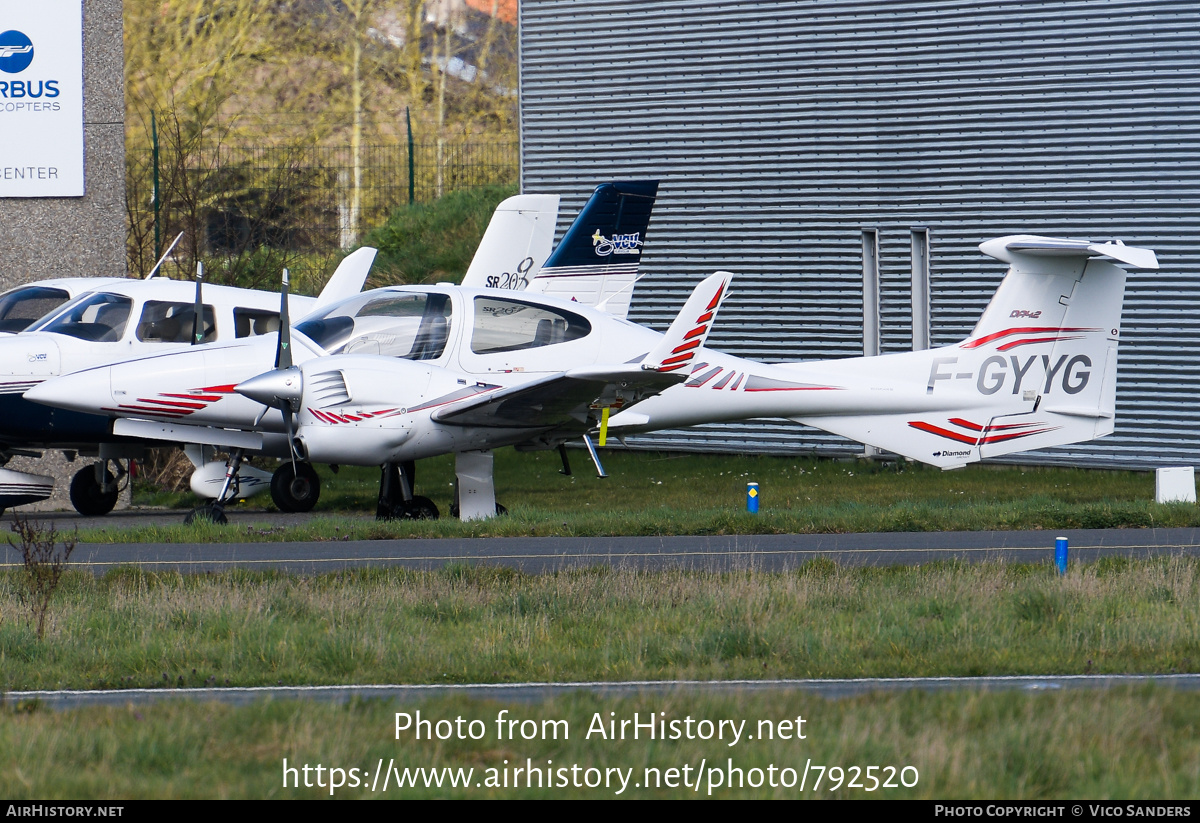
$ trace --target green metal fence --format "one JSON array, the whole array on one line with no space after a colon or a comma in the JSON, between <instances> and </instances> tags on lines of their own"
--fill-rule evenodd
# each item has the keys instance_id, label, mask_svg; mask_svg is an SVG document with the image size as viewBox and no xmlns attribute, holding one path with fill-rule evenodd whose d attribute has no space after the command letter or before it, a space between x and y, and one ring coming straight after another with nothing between
<instances>
[{"instance_id":1,"label":"green metal fence","mask_svg":"<svg viewBox=\"0 0 1200 823\"><path fill-rule=\"evenodd\" d=\"M343 250L352 248L365 233L385 222L393 211L414 202L428 202L456 190L518 181L518 148L516 142L456 141L427 141L393 145L363 145L356 155L350 146L263 147L227 143L179 148L168 146L128 152L126 185L129 271L143 276L176 235L184 233L167 266L185 277L201 259L215 281L272 289L282 266L292 268L302 289L307 279L325 277Z\"/></svg>"}]
</instances>

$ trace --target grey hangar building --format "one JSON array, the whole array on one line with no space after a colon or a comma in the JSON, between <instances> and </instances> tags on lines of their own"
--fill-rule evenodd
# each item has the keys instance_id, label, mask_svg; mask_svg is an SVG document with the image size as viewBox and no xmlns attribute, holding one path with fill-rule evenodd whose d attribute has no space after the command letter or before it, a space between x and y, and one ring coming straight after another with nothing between
<instances>
[{"instance_id":1,"label":"grey hangar building","mask_svg":"<svg viewBox=\"0 0 1200 823\"><path fill-rule=\"evenodd\" d=\"M1100 440L1013 456L1005 462L1144 468L1200 462L1200 5L1169 0L1047 0L1043 2L980 2L976 0L736 0L520 0L521 190L562 195L561 232L600 181L643 178L661 181L629 318L663 330L701 277L728 268L737 278L707 345L737 355L770 361L839 358L952 344L966 338L1004 274L1004 264L980 254L977 244L1001 235L1026 233L1104 241L1114 238L1156 250L1161 269L1129 272L1121 333L1116 432ZM754 421L631 437L634 448L828 455L860 454L863 446L786 421Z\"/></svg>"}]
</instances>

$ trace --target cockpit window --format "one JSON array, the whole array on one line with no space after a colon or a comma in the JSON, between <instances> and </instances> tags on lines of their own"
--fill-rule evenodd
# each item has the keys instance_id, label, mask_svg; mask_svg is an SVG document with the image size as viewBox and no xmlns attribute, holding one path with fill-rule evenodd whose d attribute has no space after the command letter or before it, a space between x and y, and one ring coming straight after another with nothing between
<instances>
[{"instance_id":1,"label":"cockpit window","mask_svg":"<svg viewBox=\"0 0 1200 823\"><path fill-rule=\"evenodd\" d=\"M236 338L243 338L263 335L279 331L280 326L279 313L265 310L234 307L235 333Z\"/></svg>"},{"instance_id":2,"label":"cockpit window","mask_svg":"<svg viewBox=\"0 0 1200 823\"><path fill-rule=\"evenodd\" d=\"M0 297L0 332L19 332L29 327L32 323L60 306L70 298L68 292L62 289L34 286L14 290Z\"/></svg>"},{"instance_id":3,"label":"cockpit window","mask_svg":"<svg viewBox=\"0 0 1200 823\"><path fill-rule=\"evenodd\" d=\"M136 331L137 339L147 342L190 343L193 331L195 312L193 303L185 303L161 301L146 301ZM216 337L216 329L213 306L205 304L203 308L202 338L199 343L209 342Z\"/></svg>"},{"instance_id":4,"label":"cockpit window","mask_svg":"<svg viewBox=\"0 0 1200 823\"><path fill-rule=\"evenodd\" d=\"M322 316L302 322L295 329L314 341L330 354L376 354L414 360L435 360L443 354L449 336L452 305L448 295L411 292L394 292L383 295L365 295L338 305Z\"/></svg>"},{"instance_id":5,"label":"cockpit window","mask_svg":"<svg viewBox=\"0 0 1200 823\"><path fill-rule=\"evenodd\" d=\"M36 330L63 334L80 339L97 342L109 342L121 340L132 309L132 300L122 295L99 292L83 295L47 323L39 325Z\"/></svg>"},{"instance_id":6,"label":"cockpit window","mask_svg":"<svg viewBox=\"0 0 1200 823\"><path fill-rule=\"evenodd\" d=\"M470 349L477 354L505 352L547 346L579 339L591 333L590 323L582 316L566 311L508 299L479 296L475 298L474 323Z\"/></svg>"}]
</instances>

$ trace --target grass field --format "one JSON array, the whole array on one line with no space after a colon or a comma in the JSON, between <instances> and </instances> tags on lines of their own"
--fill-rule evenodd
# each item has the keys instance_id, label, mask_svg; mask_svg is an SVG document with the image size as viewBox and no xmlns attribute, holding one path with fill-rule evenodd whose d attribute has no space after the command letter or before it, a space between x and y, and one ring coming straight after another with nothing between
<instances>
[{"instance_id":1,"label":"grass field","mask_svg":"<svg viewBox=\"0 0 1200 823\"><path fill-rule=\"evenodd\" d=\"M10 799L331 797L310 770L311 788L283 787L283 766L359 769L362 787L336 789L335 797L706 797L785 797L1016 799L1188 798L1200 794L1200 694L1146 688L1103 692L886 694L832 701L784 692L710 696L680 693L617 699L578 694L539 704L490 702L447 698L402 705L370 701L341 706L294 702L269 702L246 707L186 703L51 712L28 706L0 713L0 794ZM632 719L635 712L671 720L747 720L744 733L755 737L760 722L804 718L804 740L697 740L608 740L586 735L594 719ZM371 778L382 759L382 769L473 769L466 788L396 788L394 772L387 791L370 792ZM407 730L396 740L395 711L430 719L481 720L484 734L480 740L415 740ZM498 739L495 718L505 708L515 720L566 720L555 739ZM893 766L895 787L868 791L870 766ZM540 775L555 782L555 788L527 788L527 764L567 771ZM841 774L817 773L821 766L847 770ZM575 781L599 783L595 788L573 787ZM674 788L667 788L671 768L677 769ZM797 784L809 764L804 792Z\"/></svg>"},{"instance_id":2,"label":"grass field","mask_svg":"<svg viewBox=\"0 0 1200 823\"><path fill-rule=\"evenodd\" d=\"M302 526L282 528L167 527L89 530L80 534L87 541L159 540L181 542L473 536L552 536L794 533L947 530L1096 528L1200 525L1200 509L1192 505L1154 503L1153 473L1052 468L974 466L951 472L911 463L887 464L788 457L689 455L612 451L603 456L610 478L598 480L582 453L574 453L575 475L562 476L557 453L517 453L509 449L496 451L497 498L511 510L509 516L464 525L448 517L453 485L453 460L448 457L420 462L417 491L432 498L444 515L439 521L376 523L373 518L379 471L346 467L335 477L326 467L318 467L324 487L314 520ZM135 503L193 506L194 498L138 493ZM760 483L762 509L757 516L745 513L746 482ZM266 497L253 498L248 507L271 505Z\"/></svg>"},{"instance_id":3,"label":"grass field","mask_svg":"<svg viewBox=\"0 0 1200 823\"><path fill-rule=\"evenodd\" d=\"M412 683L957 675L1200 671L1199 560L1177 557L1142 561L1108 559L1076 568L1060 580L1049 565L940 563L921 567L849 568L817 559L790 573L642 572L603 568L531 576L505 569L452 566L436 572L365 570L312 577L238 572L207 575L150 574L133 569L116 570L99 579L82 573L71 574L50 613L46 639L40 643L22 613L16 572L0 577L0 682L4 689L367 683Z\"/></svg>"},{"instance_id":4,"label":"grass field","mask_svg":"<svg viewBox=\"0 0 1200 823\"><path fill-rule=\"evenodd\" d=\"M1175 557L1141 561L1105 558L1057 577L1049 564L941 563L909 568L848 568L818 559L787 573L640 572L606 567L539 575L455 564L439 571L370 570L313 576L238 572L186 576L117 569L102 577L70 572L51 610L46 638L39 642L24 613L17 572L0 574L0 689L369 683L1191 672L1200 671L1200 560ZM329 797L328 788L283 788L282 763L351 769L464 767L481 783L507 771L510 786L388 789L387 797L610 797L617 787L513 788L517 765L580 767L579 775L624 772L632 783L689 766L688 786L629 787L619 796L704 797L712 772L694 789L700 761L749 770L815 767L913 766L917 785L876 791L809 783L803 796L957 798L1193 798L1200 789L1200 695L1147 688L1104 692L887 694L833 701L788 694L700 695L684 693L621 699L580 694L531 705L444 698L401 706L369 701L342 706L282 701L242 707L185 703L51 712L32 705L0 708L0 794L12 798ZM336 479L321 466L326 488L316 518L297 528L253 525L92 530L82 540L268 540L506 535L706 534L1200 525L1196 506L1153 504L1153 474L982 466L949 473L911 464L615 452L604 454L610 480L597 480L578 453L574 478L558 474L558 455L497 452L497 489L512 515L481 523L372 521L377 472L345 467ZM634 711L674 718L809 720L804 741L609 741L583 738L593 717L630 717ZM418 710L431 717L493 720L505 708L515 717L567 720L569 740L497 740L491 724L480 741L394 739L394 712ZM451 459L423 461L418 488L447 512L452 486ZM716 797L794 797L797 787L714 787ZM754 480L763 490L761 515L744 513L745 483ZM189 506L191 500L140 492L137 502ZM346 786L336 796L371 797L368 788Z\"/></svg>"}]
</instances>

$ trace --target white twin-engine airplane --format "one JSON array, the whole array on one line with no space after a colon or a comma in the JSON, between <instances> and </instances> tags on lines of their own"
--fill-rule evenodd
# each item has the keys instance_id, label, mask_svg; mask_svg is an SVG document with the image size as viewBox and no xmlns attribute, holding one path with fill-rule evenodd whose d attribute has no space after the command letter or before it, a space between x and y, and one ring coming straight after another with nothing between
<instances>
[{"instance_id":1,"label":"white twin-engine airplane","mask_svg":"<svg viewBox=\"0 0 1200 823\"><path fill-rule=\"evenodd\" d=\"M100 364L203 344L233 341L279 329L279 297L274 293L150 277L142 281L123 278L62 278L22 286L0 295L0 467L14 455L37 456L46 448L99 456L100 461L77 472L70 486L70 499L80 514L105 515L116 504L119 483L127 472L120 460L141 456L146 444L112 436L110 418L46 408L23 399L24 391L49 378ZM291 310L308 312L334 303L361 290L376 252L370 248L347 256L319 298L291 297ZM44 500L53 492L53 478L0 468L0 509ZM202 477L206 470L197 455L196 464ZM210 474L219 468L224 475L223 463L206 469Z\"/></svg>"},{"instance_id":2,"label":"white twin-engine airplane","mask_svg":"<svg viewBox=\"0 0 1200 823\"><path fill-rule=\"evenodd\" d=\"M1126 267L1158 268L1154 252L1122 245L1020 235L985 242L980 251L1011 266L971 336L958 344L916 352L818 362L767 364L708 350L703 343L728 292L731 275L720 271L698 285L665 335L588 306L544 295L458 287L395 287L367 292L308 318L290 331L236 348L217 346L86 371L41 384L26 397L58 407L113 415L118 433L232 447L224 491L208 514L223 521L222 505L236 485L241 450L260 448L264 432L286 432L296 461L384 466L379 513L384 516L433 517L434 503L414 494L411 468L399 473L395 467L426 457L455 453L461 518L486 518L496 512L490 450L511 444L521 449L552 448L598 432L602 446L607 436L750 418L787 418L944 468L1023 450L1090 440L1113 432L1117 352ZM188 405L176 415L149 419L139 411L158 398L178 398ZM274 347L277 368L259 375Z\"/></svg>"}]
</instances>

